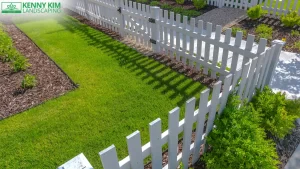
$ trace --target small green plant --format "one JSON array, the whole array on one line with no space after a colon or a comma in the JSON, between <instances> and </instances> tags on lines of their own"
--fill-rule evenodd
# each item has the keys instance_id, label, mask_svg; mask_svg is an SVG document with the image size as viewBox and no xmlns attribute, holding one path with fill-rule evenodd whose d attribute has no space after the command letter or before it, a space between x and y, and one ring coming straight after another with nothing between
<instances>
[{"instance_id":1,"label":"small green plant","mask_svg":"<svg viewBox=\"0 0 300 169\"><path fill-rule=\"evenodd\" d=\"M296 42L295 42L293 46L293 48L295 48L299 50L300 50L300 41Z\"/></svg>"},{"instance_id":2,"label":"small green plant","mask_svg":"<svg viewBox=\"0 0 300 169\"><path fill-rule=\"evenodd\" d=\"M193 18L198 16L202 14L198 11L194 10L183 10L183 12L181 13L183 16L187 16L190 21L190 18Z\"/></svg>"},{"instance_id":3,"label":"small green plant","mask_svg":"<svg viewBox=\"0 0 300 169\"><path fill-rule=\"evenodd\" d=\"M269 40L273 39L272 38L273 30L273 28L265 24L260 24L260 26L259 24L255 30L255 32L258 36L258 38L265 38Z\"/></svg>"},{"instance_id":4,"label":"small green plant","mask_svg":"<svg viewBox=\"0 0 300 169\"><path fill-rule=\"evenodd\" d=\"M184 4L184 0L176 0L176 3L181 5Z\"/></svg>"},{"instance_id":5,"label":"small green plant","mask_svg":"<svg viewBox=\"0 0 300 169\"><path fill-rule=\"evenodd\" d=\"M193 0L193 3L196 9L198 10L204 8L206 5L206 1L204 0Z\"/></svg>"},{"instance_id":6,"label":"small green plant","mask_svg":"<svg viewBox=\"0 0 300 169\"><path fill-rule=\"evenodd\" d=\"M25 57L18 54L19 55L16 55L13 59L11 63L12 70L15 72L23 71L27 69L30 65L28 62L28 61Z\"/></svg>"},{"instance_id":7,"label":"small green plant","mask_svg":"<svg viewBox=\"0 0 300 169\"><path fill-rule=\"evenodd\" d=\"M295 37L300 36L300 31L294 30L292 30L291 33L292 36L297 36Z\"/></svg>"},{"instance_id":8,"label":"small green plant","mask_svg":"<svg viewBox=\"0 0 300 169\"><path fill-rule=\"evenodd\" d=\"M233 27L231 28L232 30L232 35L235 37L238 31L239 31L243 32L243 36L245 36L247 34L247 30L237 27Z\"/></svg>"},{"instance_id":9,"label":"small green plant","mask_svg":"<svg viewBox=\"0 0 300 169\"><path fill-rule=\"evenodd\" d=\"M150 4L150 6L160 6L160 2L156 1L151 1Z\"/></svg>"},{"instance_id":10,"label":"small green plant","mask_svg":"<svg viewBox=\"0 0 300 169\"><path fill-rule=\"evenodd\" d=\"M248 17L254 20L258 19L264 15L264 13L265 13L260 5L255 5L257 6L254 6L248 9L247 13Z\"/></svg>"},{"instance_id":11,"label":"small green plant","mask_svg":"<svg viewBox=\"0 0 300 169\"><path fill-rule=\"evenodd\" d=\"M180 169L184 169L183 163L181 162L180 161L179 168ZM191 169L193 168L189 168L187 169Z\"/></svg>"},{"instance_id":12,"label":"small green plant","mask_svg":"<svg viewBox=\"0 0 300 169\"><path fill-rule=\"evenodd\" d=\"M290 132L293 127L294 129L294 122L299 115L298 111L298 116L293 113L288 112L286 108L286 104L285 95L280 93L275 93L268 87L264 87L263 91L257 90L256 94L253 98L252 102L256 110L262 114L263 120L261 121L261 125L265 130L270 132L273 135L279 138L282 138Z\"/></svg>"},{"instance_id":13,"label":"small green plant","mask_svg":"<svg viewBox=\"0 0 300 169\"><path fill-rule=\"evenodd\" d=\"M172 9L172 6L166 3L163 3L161 6L161 8L165 10L169 10Z\"/></svg>"},{"instance_id":14,"label":"small green plant","mask_svg":"<svg viewBox=\"0 0 300 169\"><path fill-rule=\"evenodd\" d=\"M27 89L32 88L36 86L36 79L34 75L26 74L23 79L22 82L21 86L23 89Z\"/></svg>"},{"instance_id":15,"label":"small green plant","mask_svg":"<svg viewBox=\"0 0 300 169\"><path fill-rule=\"evenodd\" d=\"M281 22L282 22L284 26L289 27L293 27L299 24L300 20L300 15L299 17L297 11L292 11L294 12L291 12L284 16L285 15L281 16Z\"/></svg>"},{"instance_id":16,"label":"small green plant","mask_svg":"<svg viewBox=\"0 0 300 169\"><path fill-rule=\"evenodd\" d=\"M182 7L174 7L172 10L173 12L177 14L181 14L184 10L184 8Z\"/></svg>"},{"instance_id":17,"label":"small green plant","mask_svg":"<svg viewBox=\"0 0 300 169\"><path fill-rule=\"evenodd\" d=\"M255 111L252 105L246 105L239 107L241 103L238 96L231 95L228 100L228 103L221 116L218 116L215 122L216 128L214 128L207 138L207 143L212 147L211 151L205 154L203 159L206 163L208 169L238 169L236 168L249 169L259 168L278 169L277 164L279 163L275 145L271 141L265 139L266 135L264 131L260 126L261 118L259 112Z\"/></svg>"},{"instance_id":18,"label":"small green plant","mask_svg":"<svg viewBox=\"0 0 300 169\"><path fill-rule=\"evenodd\" d=\"M137 4L138 3L148 4L149 2L149 0L136 0Z\"/></svg>"}]
</instances>

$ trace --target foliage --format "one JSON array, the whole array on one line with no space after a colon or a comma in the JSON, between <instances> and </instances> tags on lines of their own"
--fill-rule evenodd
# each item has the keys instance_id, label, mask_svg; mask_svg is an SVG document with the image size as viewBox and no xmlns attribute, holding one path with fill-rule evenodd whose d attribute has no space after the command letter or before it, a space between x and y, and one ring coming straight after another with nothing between
<instances>
[{"instance_id":1,"label":"foliage","mask_svg":"<svg viewBox=\"0 0 300 169\"><path fill-rule=\"evenodd\" d=\"M293 46L293 48L295 48L299 50L300 50L300 41L296 42L295 42Z\"/></svg>"},{"instance_id":2,"label":"foliage","mask_svg":"<svg viewBox=\"0 0 300 169\"><path fill-rule=\"evenodd\" d=\"M240 31L244 34L243 35L244 37L247 33L247 30L243 29L239 27L233 27L231 28L232 30L232 34L235 38L237 32Z\"/></svg>"},{"instance_id":3,"label":"foliage","mask_svg":"<svg viewBox=\"0 0 300 169\"><path fill-rule=\"evenodd\" d=\"M204 8L206 5L206 1L204 0L193 0L193 3L196 9L198 10Z\"/></svg>"},{"instance_id":4,"label":"foliage","mask_svg":"<svg viewBox=\"0 0 300 169\"><path fill-rule=\"evenodd\" d=\"M173 12L177 14L181 14L184 10L184 8L182 7L174 7L172 10Z\"/></svg>"},{"instance_id":5,"label":"foliage","mask_svg":"<svg viewBox=\"0 0 300 169\"><path fill-rule=\"evenodd\" d=\"M36 77L34 75L26 74L23 79L22 82L21 86L23 89L27 89L32 88L36 86Z\"/></svg>"},{"instance_id":6,"label":"foliage","mask_svg":"<svg viewBox=\"0 0 300 169\"><path fill-rule=\"evenodd\" d=\"M19 54L18 54L12 59L11 66L12 70L15 72L23 71L27 69L30 65L28 62L28 60L23 56Z\"/></svg>"},{"instance_id":7,"label":"foliage","mask_svg":"<svg viewBox=\"0 0 300 169\"><path fill-rule=\"evenodd\" d=\"M257 6L254 6L248 9L247 14L249 18L254 19L252 20L258 19L264 15L264 13L265 13L260 5L255 5Z\"/></svg>"},{"instance_id":8,"label":"foliage","mask_svg":"<svg viewBox=\"0 0 300 169\"><path fill-rule=\"evenodd\" d=\"M293 115L299 117L300 117L300 99L294 99L292 100L287 100L285 101L286 103L285 107L287 112L291 115Z\"/></svg>"},{"instance_id":9,"label":"foliage","mask_svg":"<svg viewBox=\"0 0 300 169\"><path fill-rule=\"evenodd\" d=\"M291 33L292 36L297 36L295 37L300 36L300 31L294 30L292 30Z\"/></svg>"},{"instance_id":10,"label":"foliage","mask_svg":"<svg viewBox=\"0 0 300 169\"><path fill-rule=\"evenodd\" d=\"M279 163L276 159L278 158L275 146L270 140L266 140L264 130L260 127L259 122L262 120L259 113L255 111L252 105L245 105L239 108L240 102L238 96L230 95L227 105L221 116L218 116L215 121L216 128L208 135L207 142L212 147L211 151L204 155L204 160L206 163L208 169L251 169L256 168L273 169L277 169L277 164Z\"/></svg>"},{"instance_id":11,"label":"foliage","mask_svg":"<svg viewBox=\"0 0 300 169\"><path fill-rule=\"evenodd\" d=\"M185 10L181 13L183 16L187 16L188 18L189 19L200 15L201 13L199 11L193 10Z\"/></svg>"},{"instance_id":12,"label":"foliage","mask_svg":"<svg viewBox=\"0 0 300 169\"><path fill-rule=\"evenodd\" d=\"M8 35L3 29L3 27L0 23L0 61L3 62L7 62L11 61L13 55L16 50L13 46L12 40L11 39Z\"/></svg>"},{"instance_id":13,"label":"foliage","mask_svg":"<svg viewBox=\"0 0 300 169\"><path fill-rule=\"evenodd\" d=\"M149 0L136 0L137 4L138 3L148 4L149 2Z\"/></svg>"},{"instance_id":14,"label":"foliage","mask_svg":"<svg viewBox=\"0 0 300 169\"><path fill-rule=\"evenodd\" d=\"M183 163L181 162L180 161L179 168L180 169L184 169ZM193 168L189 168L187 169L191 169Z\"/></svg>"},{"instance_id":15,"label":"foliage","mask_svg":"<svg viewBox=\"0 0 300 169\"><path fill-rule=\"evenodd\" d=\"M186 0L176 0L176 3L181 5L185 3L183 2Z\"/></svg>"},{"instance_id":16,"label":"foliage","mask_svg":"<svg viewBox=\"0 0 300 169\"><path fill-rule=\"evenodd\" d=\"M169 10L172 9L172 6L166 3L163 3L161 6L161 8L165 10Z\"/></svg>"},{"instance_id":17,"label":"foliage","mask_svg":"<svg viewBox=\"0 0 300 169\"><path fill-rule=\"evenodd\" d=\"M284 16L285 15L281 16L281 22L282 22L284 26L289 27L293 27L297 25L300 25L300 15L299 17L297 11L293 11L291 12Z\"/></svg>"},{"instance_id":18,"label":"foliage","mask_svg":"<svg viewBox=\"0 0 300 169\"><path fill-rule=\"evenodd\" d=\"M273 135L274 135L279 138L283 138L285 135L289 133L294 126L294 123L295 119L300 116L298 116L293 113L288 112L286 108L285 107L286 105L285 94L278 93L274 93L269 87L264 87L263 91L257 90L256 95L254 96L252 101L255 109L259 112L260 112L263 118L261 122L261 127L268 131Z\"/></svg>"},{"instance_id":19,"label":"foliage","mask_svg":"<svg viewBox=\"0 0 300 169\"><path fill-rule=\"evenodd\" d=\"M160 6L160 2L158 1L151 1L150 4L150 6Z\"/></svg>"},{"instance_id":20,"label":"foliage","mask_svg":"<svg viewBox=\"0 0 300 169\"><path fill-rule=\"evenodd\" d=\"M269 40L273 39L272 38L273 30L273 28L265 24L260 24L260 26L259 24L255 30L255 32L258 36L258 38L265 38Z\"/></svg>"}]
</instances>

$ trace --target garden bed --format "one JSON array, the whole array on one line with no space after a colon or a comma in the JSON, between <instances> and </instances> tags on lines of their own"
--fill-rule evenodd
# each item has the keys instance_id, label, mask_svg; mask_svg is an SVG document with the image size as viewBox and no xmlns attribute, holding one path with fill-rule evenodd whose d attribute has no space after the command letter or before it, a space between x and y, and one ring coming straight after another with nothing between
<instances>
[{"instance_id":1,"label":"garden bed","mask_svg":"<svg viewBox=\"0 0 300 169\"><path fill-rule=\"evenodd\" d=\"M268 44L270 47L272 40L276 40L276 39L285 41L286 43L283 48L284 51L292 52L296 53L300 53L300 34L294 33L300 31L300 27L288 28L283 26L283 25L279 19L271 18L265 16L257 20L252 20L248 18L238 23L234 26L232 27L235 27L243 29L247 31L247 34L252 34L256 36L257 43L259 39L259 35L255 30L258 25L263 24L267 25L273 29L272 37L268 39ZM246 39L246 37L243 38Z\"/></svg>"},{"instance_id":2,"label":"garden bed","mask_svg":"<svg viewBox=\"0 0 300 169\"><path fill-rule=\"evenodd\" d=\"M6 24L5 27L7 32L11 37L13 41L14 45L19 52L27 58L31 66L27 70L15 73L12 71L9 63L4 63L0 62L0 120L2 119L23 111L40 104L45 101L62 95L71 90L75 88L74 84L66 74L43 52L23 33L15 26L12 24ZM21 88L22 78L28 73L35 75L37 80L37 85L31 89L26 90Z\"/></svg>"}]
</instances>

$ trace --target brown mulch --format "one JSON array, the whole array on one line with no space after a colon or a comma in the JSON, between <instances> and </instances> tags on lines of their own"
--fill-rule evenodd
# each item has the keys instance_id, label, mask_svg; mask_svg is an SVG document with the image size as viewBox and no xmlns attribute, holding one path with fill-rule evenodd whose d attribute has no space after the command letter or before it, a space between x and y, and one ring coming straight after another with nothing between
<instances>
[{"instance_id":1,"label":"brown mulch","mask_svg":"<svg viewBox=\"0 0 300 169\"><path fill-rule=\"evenodd\" d=\"M288 28L283 26L283 25L279 19L272 18L265 16L257 20L252 20L248 18L242 21L235 25L235 27L239 27L243 29L246 29L248 34L258 35L255 32L255 28L260 24L266 24L272 27L273 29L273 40L277 40L275 39L282 40L284 37L285 39L286 43L283 48L284 51L292 52L296 53L300 53L300 49L295 48L294 46L295 42L299 42L300 40L300 36L292 36L291 33L292 30L296 30L300 31L300 27ZM272 40L268 40L268 45L270 45Z\"/></svg>"},{"instance_id":2,"label":"brown mulch","mask_svg":"<svg viewBox=\"0 0 300 169\"><path fill-rule=\"evenodd\" d=\"M55 98L62 95L75 88L75 84L71 80L49 57L42 51L22 32L14 25L10 23L6 23L5 27L7 32L11 37L13 41L14 45L20 53L26 57L31 65L26 71L22 71L17 73L13 73L10 67L9 63L4 63L0 62L0 120L21 112L38 105L50 99ZM36 76L37 81L37 85L32 89L24 90L20 87L23 78L25 74L32 74Z\"/></svg>"},{"instance_id":3,"label":"brown mulch","mask_svg":"<svg viewBox=\"0 0 300 169\"><path fill-rule=\"evenodd\" d=\"M121 42L133 48L139 52L162 63L171 68L179 73L183 74L197 82L199 82L209 88L212 88L214 84L218 81L218 79L214 79L209 76L202 73L202 70L196 70L196 68L184 65L183 63L167 56L163 54L154 54L148 49L141 46L135 42L130 40L131 39L125 39L121 37L116 33L95 23L76 13L70 10L66 9L65 8L65 13L73 17L82 23L86 24L95 29L99 30L104 33Z\"/></svg>"}]
</instances>

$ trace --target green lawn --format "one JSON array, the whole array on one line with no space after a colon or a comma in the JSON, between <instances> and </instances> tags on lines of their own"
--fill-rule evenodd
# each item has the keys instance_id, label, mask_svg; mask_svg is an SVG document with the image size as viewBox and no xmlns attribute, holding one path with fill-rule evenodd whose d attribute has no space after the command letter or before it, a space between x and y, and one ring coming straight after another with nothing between
<instances>
[{"instance_id":1,"label":"green lawn","mask_svg":"<svg viewBox=\"0 0 300 169\"><path fill-rule=\"evenodd\" d=\"M115 143L120 158L127 156L126 136L137 130L141 130L142 142L149 142L148 123L160 117L163 123L163 128L167 129L167 122L168 112L178 105L182 108L181 117L186 100L194 96L199 98L199 94L205 87L175 72L161 64L138 53L134 50L102 33L78 22L67 16L53 18L43 18L28 22L17 22L17 26L31 38L69 75L74 82L80 84L79 88L63 96L10 118L0 121L0 168L14 168L38 169L55 168L82 152L86 155L88 159L95 168L102 168L98 152Z\"/></svg>"}]
</instances>

